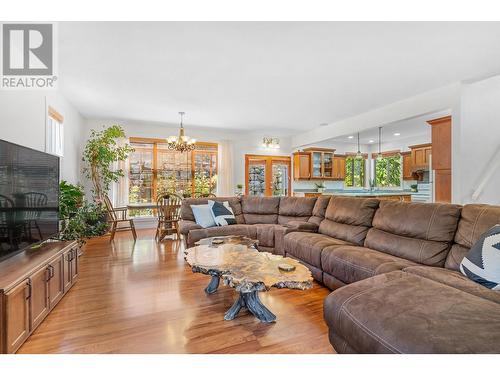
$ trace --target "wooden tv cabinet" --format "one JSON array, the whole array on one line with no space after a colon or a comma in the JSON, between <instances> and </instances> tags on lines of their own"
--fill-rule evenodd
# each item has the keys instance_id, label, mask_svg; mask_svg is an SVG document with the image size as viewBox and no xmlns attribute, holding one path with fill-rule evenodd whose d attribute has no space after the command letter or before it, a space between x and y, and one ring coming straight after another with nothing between
<instances>
[{"instance_id":1,"label":"wooden tv cabinet","mask_svg":"<svg viewBox=\"0 0 500 375\"><path fill-rule=\"evenodd\" d=\"M28 249L5 260L0 263L0 353L15 353L24 342L38 326L74 284L78 276L78 245L76 241L70 242L50 242L33 249Z\"/></svg>"}]
</instances>

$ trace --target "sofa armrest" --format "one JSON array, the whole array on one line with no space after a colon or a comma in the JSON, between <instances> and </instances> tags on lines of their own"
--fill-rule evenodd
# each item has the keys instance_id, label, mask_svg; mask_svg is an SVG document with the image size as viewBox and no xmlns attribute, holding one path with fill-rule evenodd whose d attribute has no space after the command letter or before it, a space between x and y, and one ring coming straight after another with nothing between
<instances>
[{"instance_id":1,"label":"sofa armrest","mask_svg":"<svg viewBox=\"0 0 500 375\"><path fill-rule=\"evenodd\" d=\"M275 254L285 256L284 242L284 238L286 234L293 232L317 232L319 228L318 224L308 222L298 221L290 221L282 226L275 229Z\"/></svg>"},{"instance_id":2,"label":"sofa armrest","mask_svg":"<svg viewBox=\"0 0 500 375\"><path fill-rule=\"evenodd\" d=\"M178 222L180 233L186 236L188 235L189 231L198 229L202 229L202 226L193 221L187 220L181 220Z\"/></svg>"}]
</instances>

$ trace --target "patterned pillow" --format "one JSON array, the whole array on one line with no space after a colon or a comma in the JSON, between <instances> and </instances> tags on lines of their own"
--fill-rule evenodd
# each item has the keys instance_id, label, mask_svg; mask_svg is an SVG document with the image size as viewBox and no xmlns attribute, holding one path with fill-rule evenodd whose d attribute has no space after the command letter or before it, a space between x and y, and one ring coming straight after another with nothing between
<instances>
[{"instance_id":1,"label":"patterned pillow","mask_svg":"<svg viewBox=\"0 0 500 375\"><path fill-rule=\"evenodd\" d=\"M209 199L208 204L211 210L215 223L219 226L233 225L237 223L233 212L230 206L228 201L224 201L223 203L210 200Z\"/></svg>"},{"instance_id":2,"label":"patterned pillow","mask_svg":"<svg viewBox=\"0 0 500 375\"><path fill-rule=\"evenodd\" d=\"M492 290L500 290L500 225L495 225L482 235L476 243L475 243L461 263L460 268L461 272L470 279Z\"/></svg>"}]
</instances>

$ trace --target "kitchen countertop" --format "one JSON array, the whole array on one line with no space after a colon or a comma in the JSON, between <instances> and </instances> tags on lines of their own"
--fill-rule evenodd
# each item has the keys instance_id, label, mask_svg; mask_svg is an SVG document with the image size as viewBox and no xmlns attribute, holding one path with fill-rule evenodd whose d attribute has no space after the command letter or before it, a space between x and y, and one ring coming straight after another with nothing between
<instances>
[{"instance_id":1,"label":"kitchen countertop","mask_svg":"<svg viewBox=\"0 0 500 375\"><path fill-rule=\"evenodd\" d=\"M405 195L410 195L413 193L409 190L372 190L374 191L366 190L343 190L327 189L322 192L322 195L333 195L356 196L365 196L369 197L374 196L382 196ZM295 189L293 193L319 193L314 189Z\"/></svg>"}]
</instances>

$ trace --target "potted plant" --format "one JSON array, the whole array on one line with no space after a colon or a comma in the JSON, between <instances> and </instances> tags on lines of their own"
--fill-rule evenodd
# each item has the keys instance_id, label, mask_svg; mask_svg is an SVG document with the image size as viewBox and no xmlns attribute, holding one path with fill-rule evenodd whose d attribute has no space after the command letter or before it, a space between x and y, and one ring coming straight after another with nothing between
<instances>
[{"instance_id":1,"label":"potted plant","mask_svg":"<svg viewBox=\"0 0 500 375\"><path fill-rule=\"evenodd\" d=\"M64 230L68 224L68 220L75 215L79 207L81 207L83 203L84 195L83 187L80 185L73 185L66 182L68 181L62 180L59 185L59 217L61 221L61 229Z\"/></svg>"},{"instance_id":2,"label":"potted plant","mask_svg":"<svg viewBox=\"0 0 500 375\"><path fill-rule=\"evenodd\" d=\"M119 125L114 125L99 131L92 130L84 150L82 160L85 164L83 171L86 177L92 181L94 198L99 201L102 201L103 195L109 191L112 182L117 182L119 178L123 176L123 169L113 169L113 164L117 162L126 160L128 156L134 150L129 144L119 145L118 140L125 138L124 130Z\"/></svg>"},{"instance_id":3,"label":"potted plant","mask_svg":"<svg viewBox=\"0 0 500 375\"><path fill-rule=\"evenodd\" d=\"M237 188L236 191L236 195L238 196L242 195L243 189L243 184L239 183L241 184L237 184L236 187Z\"/></svg>"},{"instance_id":4,"label":"potted plant","mask_svg":"<svg viewBox=\"0 0 500 375\"><path fill-rule=\"evenodd\" d=\"M76 240L81 247L88 238L104 235L108 230L108 224L106 218L106 212L102 205L94 203L88 203L86 200L81 205L72 216L68 219L64 228L59 234L58 239L62 241L71 241Z\"/></svg>"},{"instance_id":5,"label":"potted plant","mask_svg":"<svg viewBox=\"0 0 500 375\"><path fill-rule=\"evenodd\" d=\"M321 183L315 183L315 185L317 192L321 193L325 190L325 186L323 182L319 182Z\"/></svg>"},{"instance_id":6,"label":"potted plant","mask_svg":"<svg viewBox=\"0 0 500 375\"><path fill-rule=\"evenodd\" d=\"M411 186L410 184L411 192L418 192L418 185L416 184L412 184Z\"/></svg>"}]
</instances>

